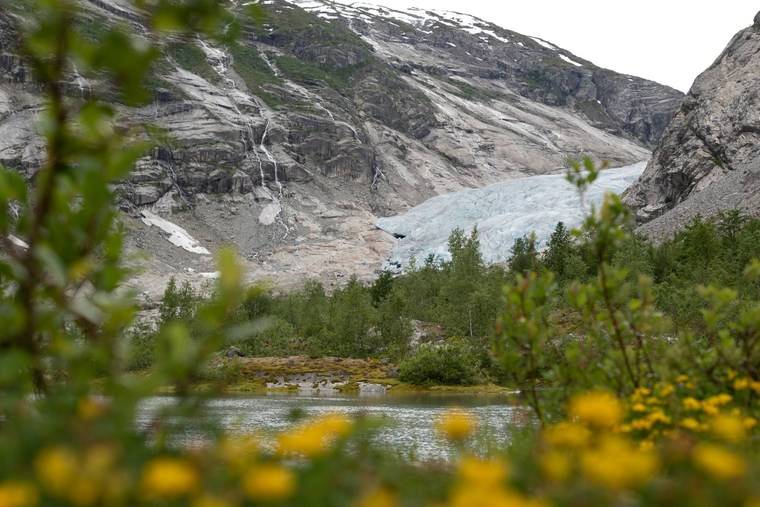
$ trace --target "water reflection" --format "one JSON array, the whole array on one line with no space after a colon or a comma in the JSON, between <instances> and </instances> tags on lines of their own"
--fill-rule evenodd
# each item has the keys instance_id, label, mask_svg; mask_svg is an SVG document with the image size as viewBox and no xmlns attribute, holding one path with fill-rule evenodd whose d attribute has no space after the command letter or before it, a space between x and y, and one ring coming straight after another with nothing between
<instances>
[{"instance_id":1,"label":"water reflection","mask_svg":"<svg viewBox=\"0 0 760 507\"><path fill-rule=\"evenodd\" d=\"M384 396L361 397L355 396L324 396L274 394L260 396L228 397L209 400L206 416L231 433L256 433L266 435L285 429L291 424L291 413L299 410L307 416L315 416L334 412L352 415L363 415L381 418L388 424L377 434L378 444L416 459L426 460L447 459L450 449L437 435L434 428L435 420L447 409L456 406L466 408L479 422L478 448L485 450L493 446L500 446L509 441L511 433L515 428L530 424L530 418L527 410L517 404L516 397L503 395L481 396L434 395ZM177 399L170 397L154 397L144 401L140 408L137 423L142 428L149 427L161 409L172 405ZM186 430L185 439L196 440L199 436L190 430Z\"/></svg>"}]
</instances>

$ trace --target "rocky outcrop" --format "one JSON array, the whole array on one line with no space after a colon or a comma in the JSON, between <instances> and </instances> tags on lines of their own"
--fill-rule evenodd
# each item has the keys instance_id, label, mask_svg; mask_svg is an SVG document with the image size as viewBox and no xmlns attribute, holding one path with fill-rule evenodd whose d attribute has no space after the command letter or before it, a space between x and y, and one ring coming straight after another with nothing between
<instances>
[{"instance_id":1,"label":"rocky outcrop","mask_svg":"<svg viewBox=\"0 0 760 507\"><path fill-rule=\"evenodd\" d=\"M118 187L129 246L147 260L136 286L145 291L161 290L170 274L205 280L214 271L211 258L166 242L166 229L181 228L208 251L231 242L246 259L252 277L275 277L278 284L314 276L337 283L350 273L371 276L389 254L394 239L374 228L377 217L400 213L436 195L490 184L520 176L552 173L562 168L567 158L588 154L620 166L644 160L678 106L683 95L668 87L601 68L546 41L529 37L463 14L418 10L399 11L363 4L346 5L325 0L266 1L267 18L264 24L246 23L241 4L242 37L238 43L222 47L197 37L168 39L151 77L152 103L132 108L119 103L97 75L81 75L73 64L64 88L73 105L95 96L112 103L124 128L150 123L166 134ZM44 101L18 53L16 27L25 15L21 0L8 0L9 8L0 10L0 162L32 177L45 153L35 126ZM143 15L132 3L119 0L79 0L83 35L97 36L99 25L118 24L142 32ZM141 217L146 209L168 221L165 230L146 226Z\"/></svg>"},{"instance_id":2,"label":"rocky outcrop","mask_svg":"<svg viewBox=\"0 0 760 507\"><path fill-rule=\"evenodd\" d=\"M754 25L738 33L710 68L699 76L665 133L641 179L627 193L624 200L636 210L637 218L644 225L641 230L657 237L667 236L697 215L710 216L722 210L737 208L754 215L760 214L760 13L755 17Z\"/></svg>"}]
</instances>

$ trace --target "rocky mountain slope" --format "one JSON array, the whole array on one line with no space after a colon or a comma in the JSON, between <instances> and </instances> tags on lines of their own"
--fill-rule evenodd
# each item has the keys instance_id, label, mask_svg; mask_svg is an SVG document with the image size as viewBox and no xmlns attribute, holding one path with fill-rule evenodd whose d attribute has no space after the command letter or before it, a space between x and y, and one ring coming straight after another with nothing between
<instances>
[{"instance_id":1,"label":"rocky mountain slope","mask_svg":"<svg viewBox=\"0 0 760 507\"><path fill-rule=\"evenodd\" d=\"M739 32L709 69L699 76L664 135L642 177L626 194L625 201L637 210L637 217L643 224L642 231L655 237L666 237L697 215L710 216L722 210L738 208L754 215L760 214L760 11L751 26Z\"/></svg>"},{"instance_id":2,"label":"rocky mountain slope","mask_svg":"<svg viewBox=\"0 0 760 507\"><path fill-rule=\"evenodd\" d=\"M393 237L375 228L376 217L395 215L434 196L523 176L557 172L567 157L588 154L620 166L646 159L680 104L683 94L656 83L603 69L544 40L519 34L463 14L414 10L401 12L366 4L343 5L324 0L266 0L267 19L263 25L247 22L243 6L231 5L244 29L240 42L224 48L199 38L168 40L151 79L154 101L138 109L115 104L124 125L155 124L169 134L119 188L134 261L145 269L134 284L150 294L161 290L171 274L198 280L214 276L210 253L223 244L234 244L247 261L251 276L287 285L311 276L333 281L352 273L368 276L381 266L393 246ZM37 89L16 50L16 26L23 17L25 0L4 0L0 15L0 162L31 175L44 155L34 122L43 105ZM96 39L107 24L125 24L143 38L142 14L127 0L81 0L81 33ZM97 76L81 75L73 65L67 90L74 103L102 93Z\"/></svg>"}]
</instances>

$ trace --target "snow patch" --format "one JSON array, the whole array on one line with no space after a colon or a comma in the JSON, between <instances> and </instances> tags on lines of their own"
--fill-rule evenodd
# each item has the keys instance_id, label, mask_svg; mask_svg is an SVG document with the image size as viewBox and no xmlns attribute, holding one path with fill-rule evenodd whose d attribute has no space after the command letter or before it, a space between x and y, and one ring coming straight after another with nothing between
<instances>
[{"instance_id":1,"label":"snow patch","mask_svg":"<svg viewBox=\"0 0 760 507\"><path fill-rule=\"evenodd\" d=\"M582 64L577 62L566 56L562 54L559 54L560 58L564 61L578 67L582 67L584 65Z\"/></svg>"},{"instance_id":2,"label":"snow patch","mask_svg":"<svg viewBox=\"0 0 760 507\"><path fill-rule=\"evenodd\" d=\"M545 48L553 50L557 50L558 48L552 44L539 38L535 37L530 37L531 39L541 46Z\"/></svg>"},{"instance_id":3,"label":"snow patch","mask_svg":"<svg viewBox=\"0 0 760 507\"><path fill-rule=\"evenodd\" d=\"M29 246L25 241L18 237L12 234L11 234L7 236L11 243L23 249L27 249L30 247Z\"/></svg>"},{"instance_id":4,"label":"snow patch","mask_svg":"<svg viewBox=\"0 0 760 507\"><path fill-rule=\"evenodd\" d=\"M166 239L171 243L192 253L203 255L210 255L210 252L205 248L183 228L163 218L148 210L141 210L141 218L143 223L149 226L156 226L167 234Z\"/></svg>"},{"instance_id":5,"label":"snow patch","mask_svg":"<svg viewBox=\"0 0 760 507\"><path fill-rule=\"evenodd\" d=\"M272 225L275 221L278 216L281 212L281 208L280 204L276 201L275 201L265 206L259 215L258 220L262 225Z\"/></svg>"}]
</instances>

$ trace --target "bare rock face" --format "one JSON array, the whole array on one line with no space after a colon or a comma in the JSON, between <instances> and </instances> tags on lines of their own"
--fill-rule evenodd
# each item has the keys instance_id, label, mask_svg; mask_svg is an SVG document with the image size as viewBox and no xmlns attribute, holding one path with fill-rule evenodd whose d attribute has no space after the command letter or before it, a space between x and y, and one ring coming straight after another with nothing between
<instances>
[{"instance_id":1,"label":"bare rock face","mask_svg":"<svg viewBox=\"0 0 760 507\"><path fill-rule=\"evenodd\" d=\"M239 43L223 47L199 38L176 38L166 41L151 78L153 102L134 109L111 101L124 127L152 124L167 133L167 141L148 153L118 187L129 247L143 263L136 287L150 293L161 292L169 275L199 281L214 279L213 257L199 253L232 243L248 262L249 276L287 285L311 277L338 284L353 273L370 278L388 257L395 240L374 227L378 217L398 214L434 196L514 178L556 172L564 166L566 158L588 154L618 166L644 161L679 107L683 94L666 86L603 69L548 42L511 31L465 14L414 9L398 11L361 3L346 5L326 0L270 0L265 25L245 24ZM0 163L24 173L30 180L44 158L44 146L35 126L45 102L18 52L16 28L26 15L22 0L6 0L0 10ZM119 24L142 32L144 14L127 0L79 0L83 34L99 33L93 26ZM107 88L97 75L81 75L72 64L65 90L74 108L93 95L109 100Z\"/></svg>"},{"instance_id":2,"label":"bare rock face","mask_svg":"<svg viewBox=\"0 0 760 507\"><path fill-rule=\"evenodd\" d=\"M711 67L698 77L678 112L667 129L642 177L626 194L625 201L637 210L637 219L644 224L642 230L657 237L667 236L697 215L709 216L726 209L738 208L755 215L760 214L760 12L752 26L738 33Z\"/></svg>"}]
</instances>

